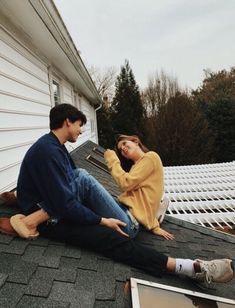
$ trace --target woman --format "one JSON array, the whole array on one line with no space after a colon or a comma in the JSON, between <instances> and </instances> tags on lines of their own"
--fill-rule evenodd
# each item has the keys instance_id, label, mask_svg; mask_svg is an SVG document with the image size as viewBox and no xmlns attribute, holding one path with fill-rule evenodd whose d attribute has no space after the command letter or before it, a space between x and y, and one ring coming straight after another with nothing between
<instances>
[{"instance_id":1,"label":"woman","mask_svg":"<svg viewBox=\"0 0 235 308\"><path fill-rule=\"evenodd\" d=\"M137 235L139 228L138 221L154 233L162 236L167 239L173 239L172 235L160 228L157 219L153 219L156 215L156 210L159 206L163 190L163 180L162 167L160 159L156 153L152 152L144 153L148 150L141 144L138 137L124 136L127 138L134 140L134 141L119 138L117 150L124 164L134 163L137 167L137 161L143 158L143 162L149 159L143 155L157 157L159 162L159 170L153 167L153 174L149 168L144 167L144 173L141 169L142 163L140 164L140 168L137 168L139 174L138 179L140 182L144 180L143 173L148 177L147 183L157 183L157 189L155 185L149 184L145 194L139 195L134 184L130 198L125 198L124 193L120 197L120 204L114 200L110 194L104 188L104 187L84 170L79 168L74 171L76 180L74 182L76 186L87 186L92 187L89 194L86 194L85 198L81 199L81 195L76 193L76 187L71 186L77 200L81 203L88 207L94 212L102 216L101 225L103 219L113 218L120 221L118 227L115 226L117 222L113 225L109 226L124 235L128 235L132 238ZM36 227L41 223L49 220L49 215L44 211L43 208L27 216L20 214L16 215L11 218L11 225L20 236L25 238L32 239L36 238L39 234ZM110 167L112 163L113 157L119 161L114 151L108 150L104 153ZM133 175L134 165L127 174L132 181ZM132 144L132 151L125 145L126 142ZM145 180L140 186L141 191L146 184ZM125 190L125 183L120 186ZM139 203L133 207L134 201ZM141 202L141 197L145 198ZM124 148L119 151L120 147Z\"/></svg>"},{"instance_id":2,"label":"woman","mask_svg":"<svg viewBox=\"0 0 235 308\"><path fill-rule=\"evenodd\" d=\"M116 153L112 150L107 150L104 155L107 164L113 177L122 190L123 192L118 198L120 202L126 206L134 217L148 230L155 234L163 237L169 240L173 240L174 236L161 228L156 217L159 209L164 190L163 177L163 168L161 160L157 153L148 150L141 142L138 136L119 135L116 142Z\"/></svg>"}]
</instances>

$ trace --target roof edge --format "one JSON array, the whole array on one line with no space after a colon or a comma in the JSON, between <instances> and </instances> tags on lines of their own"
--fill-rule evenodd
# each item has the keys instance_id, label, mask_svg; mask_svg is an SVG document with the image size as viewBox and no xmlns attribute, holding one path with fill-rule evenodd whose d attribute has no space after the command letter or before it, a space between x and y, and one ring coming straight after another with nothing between
<instances>
[{"instance_id":1,"label":"roof edge","mask_svg":"<svg viewBox=\"0 0 235 308\"><path fill-rule=\"evenodd\" d=\"M173 224L174 224L187 228L191 230L194 230L203 234L211 236L225 241L228 242L235 244L235 236L228 234L218 230L211 229L207 227L200 226L184 220L166 215L164 219L169 222Z\"/></svg>"},{"instance_id":2,"label":"roof edge","mask_svg":"<svg viewBox=\"0 0 235 308\"><path fill-rule=\"evenodd\" d=\"M29 0L32 6L37 12L39 14L45 25L47 25L49 18L50 20L50 30L54 38L56 38L57 42L70 60L73 64L77 71L78 72L82 72L83 77L83 81L86 86L89 90L93 97L92 102L94 106L103 102L92 79L85 65L82 60L74 42L55 4L52 0L41 0L36 3L31 0ZM89 99L87 100L91 100L91 96L86 92L82 94ZM45 11L47 18L42 14L38 11Z\"/></svg>"}]
</instances>

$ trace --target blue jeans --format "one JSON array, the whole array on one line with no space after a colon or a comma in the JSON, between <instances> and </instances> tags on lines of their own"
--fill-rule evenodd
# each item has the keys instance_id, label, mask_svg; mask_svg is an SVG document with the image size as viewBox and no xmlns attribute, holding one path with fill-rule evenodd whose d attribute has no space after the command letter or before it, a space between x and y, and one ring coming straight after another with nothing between
<instances>
[{"instance_id":1,"label":"blue jeans","mask_svg":"<svg viewBox=\"0 0 235 308\"><path fill-rule=\"evenodd\" d=\"M136 236L139 230L139 225L136 221L130 214L127 208L114 200L114 199L98 181L85 170L80 168L74 170L75 179L71 182L72 190L75 196L75 198L85 206L89 208L94 212L99 215L106 218L113 218L118 219L126 223L126 227L122 227L123 231L129 234L132 239Z\"/></svg>"}]
</instances>

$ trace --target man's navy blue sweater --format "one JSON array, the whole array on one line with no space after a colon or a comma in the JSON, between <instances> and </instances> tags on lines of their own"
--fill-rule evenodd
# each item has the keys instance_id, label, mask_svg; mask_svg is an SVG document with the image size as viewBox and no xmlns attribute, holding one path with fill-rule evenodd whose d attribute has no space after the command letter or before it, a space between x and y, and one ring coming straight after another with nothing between
<instances>
[{"instance_id":1,"label":"man's navy blue sweater","mask_svg":"<svg viewBox=\"0 0 235 308\"><path fill-rule=\"evenodd\" d=\"M41 204L43 209L52 217L61 218L82 224L100 224L101 217L92 211L84 205L77 201L72 191L71 184L70 184L74 179L74 174L73 170L75 166L65 146L61 144L55 135L51 132L43 136L28 150L23 160L18 178L17 189L17 197L19 205L24 214L29 214L39 209L37 205L39 203Z\"/></svg>"}]
</instances>

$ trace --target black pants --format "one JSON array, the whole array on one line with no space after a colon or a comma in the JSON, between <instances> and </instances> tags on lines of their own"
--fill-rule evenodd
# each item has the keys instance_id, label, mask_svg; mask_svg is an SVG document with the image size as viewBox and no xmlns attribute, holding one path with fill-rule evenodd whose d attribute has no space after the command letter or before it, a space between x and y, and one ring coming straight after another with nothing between
<instances>
[{"instance_id":1,"label":"black pants","mask_svg":"<svg viewBox=\"0 0 235 308\"><path fill-rule=\"evenodd\" d=\"M60 222L55 225L50 225L43 224L38 227L41 235L50 239L64 242L72 245L86 248L102 254L115 260L143 270L155 276L161 276L166 272L167 256L141 244L137 241L123 236L117 232L109 228L100 225L84 226L79 226L72 224L69 222Z\"/></svg>"}]
</instances>

